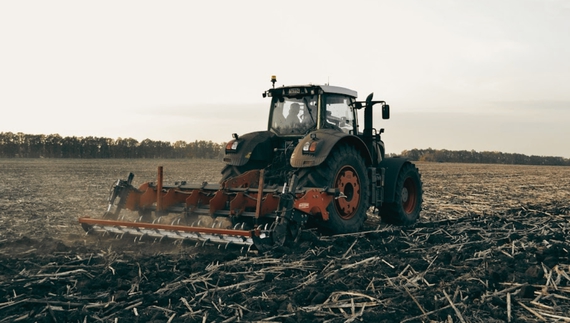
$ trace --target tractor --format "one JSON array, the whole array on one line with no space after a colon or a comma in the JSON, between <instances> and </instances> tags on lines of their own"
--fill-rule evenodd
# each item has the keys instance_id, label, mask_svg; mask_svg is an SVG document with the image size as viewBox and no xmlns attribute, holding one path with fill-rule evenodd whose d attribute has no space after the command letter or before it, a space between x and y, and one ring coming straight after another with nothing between
<instances>
[{"instance_id":1,"label":"tractor","mask_svg":"<svg viewBox=\"0 0 570 323\"><path fill-rule=\"evenodd\" d=\"M158 170L157 183L144 183L138 189L132 185L133 173L125 180L118 180L111 191L108 208L102 219L79 218L85 230L135 234L247 245L254 245L261 250L280 245L289 240L296 240L302 228L315 228L323 234L340 234L357 232L362 229L369 212L377 212L384 222L399 225L408 225L417 222L422 206L422 184L418 168L406 158L385 157L385 145L381 138L384 128L376 129L373 125L374 108L379 109L383 119L390 119L390 106L384 101L374 101L372 92L364 101L357 100L357 92L343 87L313 84L275 87L276 79L273 75L271 88L261 94L270 100L267 129L240 135L235 132L225 146L220 184L201 183L189 184L185 182L166 185L162 182L162 166ZM123 209L137 212L138 219L128 221L118 216ZM164 224L162 218L173 215L171 224ZM363 115L363 125L358 118Z\"/></svg>"}]
</instances>

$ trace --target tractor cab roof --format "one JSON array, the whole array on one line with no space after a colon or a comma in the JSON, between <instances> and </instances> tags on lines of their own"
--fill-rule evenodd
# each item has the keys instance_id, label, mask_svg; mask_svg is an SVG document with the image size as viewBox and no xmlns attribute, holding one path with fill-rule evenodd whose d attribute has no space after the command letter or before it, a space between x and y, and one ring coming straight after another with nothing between
<instances>
[{"instance_id":1,"label":"tractor cab roof","mask_svg":"<svg viewBox=\"0 0 570 323\"><path fill-rule=\"evenodd\" d=\"M276 88L271 89L266 92L269 96L295 96L312 95L322 93L340 94L355 98L357 97L357 92L353 90L346 88L336 86L324 85L317 85L309 84L307 85L298 85L284 86Z\"/></svg>"},{"instance_id":2,"label":"tractor cab roof","mask_svg":"<svg viewBox=\"0 0 570 323\"><path fill-rule=\"evenodd\" d=\"M323 90L324 93L328 93L341 94L349 96L355 98L357 97L357 91L352 90L345 88L336 86L324 85L320 85L322 86L318 86Z\"/></svg>"}]
</instances>

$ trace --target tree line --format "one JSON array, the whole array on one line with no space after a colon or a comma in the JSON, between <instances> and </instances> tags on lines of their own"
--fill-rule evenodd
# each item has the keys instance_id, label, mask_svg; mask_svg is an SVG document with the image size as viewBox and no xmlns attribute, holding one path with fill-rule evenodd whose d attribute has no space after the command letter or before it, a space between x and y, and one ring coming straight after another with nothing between
<instances>
[{"instance_id":1,"label":"tree line","mask_svg":"<svg viewBox=\"0 0 570 323\"><path fill-rule=\"evenodd\" d=\"M535 165L551 165L570 166L570 160L562 157L539 156L533 155L530 156L516 153L506 153L494 151L488 151L478 152L474 150L469 151L465 150L458 151L454 151L442 149L435 149L430 148L426 149L420 149L404 150L399 156L407 158L414 161L443 162L466 163L479 163L502 164Z\"/></svg>"},{"instance_id":2,"label":"tree line","mask_svg":"<svg viewBox=\"0 0 570 323\"><path fill-rule=\"evenodd\" d=\"M173 143L146 139L140 142L132 138L122 138L114 139L99 137L63 137L58 134L40 135L6 132L0 132L0 158L188 158L221 159L224 153L225 143L215 143L211 141L197 140L193 142L177 141ZM480 152L463 150L457 151L427 148L429 149L420 149L404 150L398 156L404 157L414 161L499 164L539 165L561 165L570 166L570 160L562 157L538 156L531 156L515 153L492 152L486 151ZM391 157L397 154L390 154Z\"/></svg>"},{"instance_id":3,"label":"tree line","mask_svg":"<svg viewBox=\"0 0 570 323\"><path fill-rule=\"evenodd\" d=\"M140 142L132 138L122 138L114 139L99 137L63 137L58 134L40 135L6 132L0 132L0 158L195 158L214 159L223 157L225 143L220 144L209 141L197 140L193 142L177 141L173 143L146 139Z\"/></svg>"}]
</instances>

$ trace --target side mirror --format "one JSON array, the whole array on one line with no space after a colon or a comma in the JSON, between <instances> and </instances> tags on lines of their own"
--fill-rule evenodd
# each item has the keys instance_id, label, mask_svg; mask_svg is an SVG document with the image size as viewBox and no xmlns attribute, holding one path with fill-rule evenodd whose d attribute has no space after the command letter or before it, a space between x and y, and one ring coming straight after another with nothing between
<instances>
[{"instance_id":1,"label":"side mirror","mask_svg":"<svg viewBox=\"0 0 570 323\"><path fill-rule=\"evenodd\" d=\"M390 106L388 105L383 105L382 108L382 119L389 119L390 117Z\"/></svg>"}]
</instances>

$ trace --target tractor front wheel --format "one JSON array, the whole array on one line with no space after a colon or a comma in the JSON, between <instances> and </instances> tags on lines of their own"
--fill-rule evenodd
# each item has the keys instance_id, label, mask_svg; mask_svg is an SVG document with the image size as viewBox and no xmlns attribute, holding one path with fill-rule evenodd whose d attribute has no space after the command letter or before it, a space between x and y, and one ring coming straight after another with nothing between
<instances>
[{"instance_id":1,"label":"tractor front wheel","mask_svg":"<svg viewBox=\"0 0 570 323\"><path fill-rule=\"evenodd\" d=\"M248 171L256 169L262 169L267 166L267 162L261 161L257 161L249 160L246 164L241 166L237 166L226 164L221 171L222 177L219 183L222 183L228 179L238 176Z\"/></svg>"}]
</instances>

